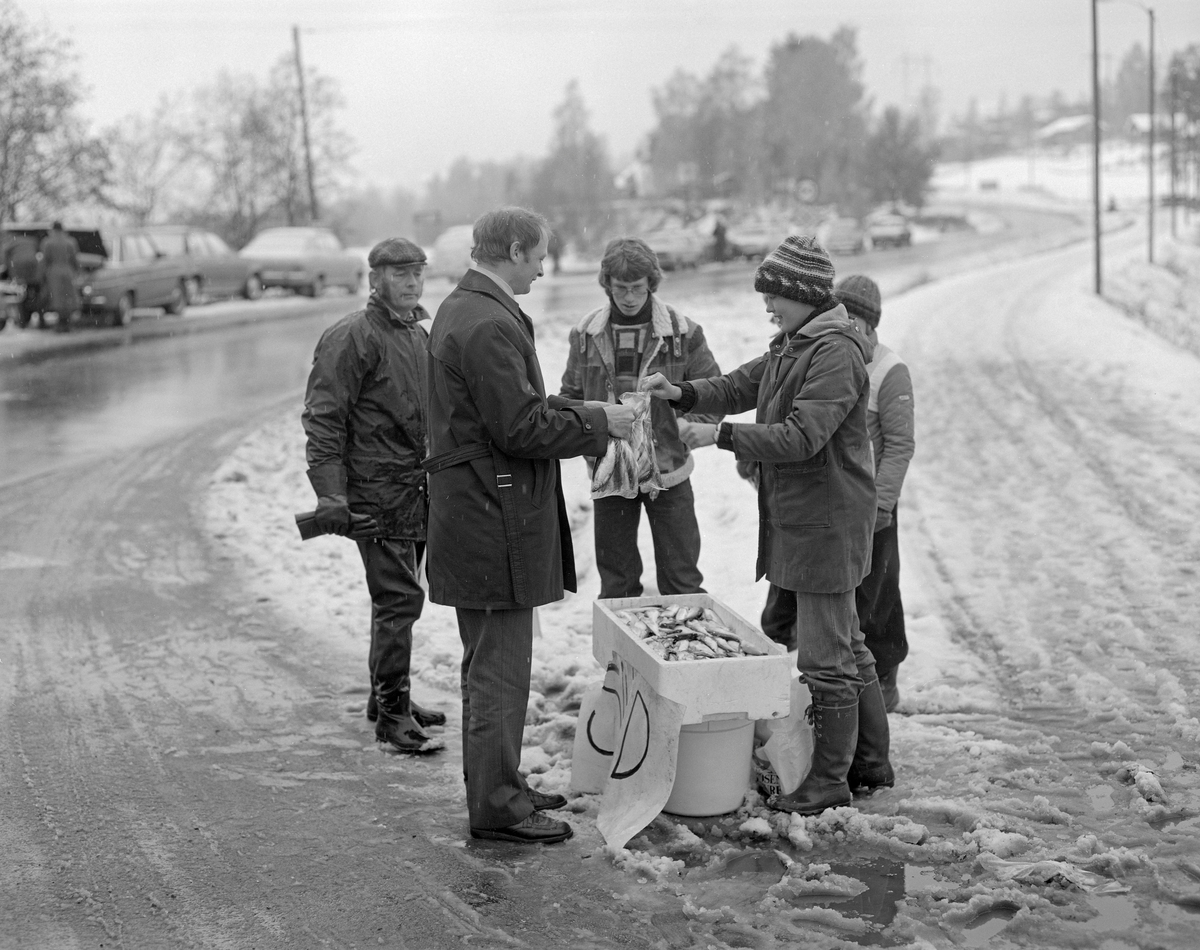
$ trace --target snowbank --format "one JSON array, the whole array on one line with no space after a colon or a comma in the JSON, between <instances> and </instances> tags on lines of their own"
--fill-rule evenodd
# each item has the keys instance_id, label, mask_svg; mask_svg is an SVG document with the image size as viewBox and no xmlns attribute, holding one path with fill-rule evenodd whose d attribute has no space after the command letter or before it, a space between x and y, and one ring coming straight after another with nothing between
<instances>
[{"instance_id":1,"label":"snowbank","mask_svg":"<svg viewBox=\"0 0 1200 950\"><path fill-rule=\"evenodd\" d=\"M1053 546L1070 532L1050 515L1093 518L1084 534L1117 558L1125 523L1099 482L1107 470L1078 464L1061 429L1047 428L1053 403L1035 401L1032 377L1057 360L1065 383L1056 400L1111 398L1114 413L1133 403L1156 426L1197 396L1196 360L1165 356L1165 344L1087 295L1083 254L1067 251L1062 263L1035 268L1018 263L885 297L884 337L906 354L918 383L918 451L901 506L903 586L912 652L900 671L901 713L891 718L899 787L812 818L771 812L753 791L735 814L708 819L657 818L623 850L604 849L595 827L598 796L575 796L569 806L579 845L607 855L613 867L646 886L646 897L630 896L631 912L675 899L693 934L723 935L728 945L834 947L887 925L898 946L943 946L997 916L1009 937L1042 947L1094 945L1100 934L1075 925L1098 914L1088 895L1098 883L1141 873L1165 874L1180 894L1188 885L1153 862L1157 822L1167 820L1185 760L1163 755L1154 723L1121 731L1127 740L1070 746L1056 734L1091 716L1096 723L1140 723L1165 714L1162 727L1193 746L1199 731L1179 672L1157 667L1144 616L1135 624L1113 601L1092 605L1081 589L1108 554ZM344 653L348 709L362 709L369 607L356 548L336 537L299 544L290 514L311 507L297 403L235 448L214 477L206 512L210 529L236 556L249 589L279 605L290 623L319 631ZM590 652L591 603L598 591L591 544L591 505L582 461L564 462L564 486L576 544L580 592L541 609L523 761L536 788L566 792L579 697L603 677ZM699 451L693 481L704 542L701 564L709 591L747 618L757 618L767 591L752 580L758 522L752 490L737 477L730 452ZM668 300L701 323L723 368L761 353L770 330L759 299L747 289L719 289ZM457 753L459 644L452 610L430 604L418 625L413 665L415 693L450 713L447 760ZM967 395L992 373L1010 385L1006 353L1018 325L1024 348L1010 357L1030 378L1003 403L989 390L980 397L991 415L978 414ZM894 892L882 911L849 910L881 866L912 881L908 896ZM547 380L556 380L565 361L565 328L539 324L539 348ZM1012 708L1013 691L1065 705L1046 723ZM1060 585L1075 584L1080 601L1074 614L1046 612ZM653 590L653 553L643 527L644 584ZM1107 679L1104 652L1112 651L1128 677ZM1056 556L1053 568L1037 568L1036 538ZM1006 439L1019 437L1023 455L1000 461ZM1191 281L1187 252L1178 248L1181 283ZM1156 930L1161 946L1191 946ZM1200 502L1188 493L1184 510L1200 514ZM960 311L965 299L976 301L969 320ZM1160 562L1138 547L1150 571Z\"/></svg>"}]
</instances>

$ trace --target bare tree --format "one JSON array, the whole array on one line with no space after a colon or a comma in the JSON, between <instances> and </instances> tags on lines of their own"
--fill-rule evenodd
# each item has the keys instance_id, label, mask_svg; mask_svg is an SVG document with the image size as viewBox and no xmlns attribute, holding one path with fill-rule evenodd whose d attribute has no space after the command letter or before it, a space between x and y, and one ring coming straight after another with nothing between
<instances>
[{"instance_id":1,"label":"bare tree","mask_svg":"<svg viewBox=\"0 0 1200 950\"><path fill-rule=\"evenodd\" d=\"M77 76L70 71L72 56L68 41L29 25L10 0L0 0L0 217L14 219L21 215L57 214L68 204L98 198L106 179L108 164L104 145L88 133L87 126L76 110L83 93Z\"/></svg>"},{"instance_id":2,"label":"bare tree","mask_svg":"<svg viewBox=\"0 0 1200 950\"><path fill-rule=\"evenodd\" d=\"M266 84L251 76L222 73L214 85L196 91L184 138L207 194L203 205L192 217L215 228L232 243L241 246L263 226L306 224L310 219L300 124L299 93L290 56L276 64ZM315 176L318 187L330 194L340 187L351 150L350 138L336 126L336 112L342 101L333 81L308 69L306 85Z\"/></svg>"},{"instance_id":3,"label":"bare tree","mask_svg":"<svg viewBox=\"0 0 1200 950\"><path fill-rule=\"evenodd\" d=\"M938 153L936 146L928 143L923 133L921 119L915 115L905 118L897 107L889 106L884 112L876 127L867 140L864 158L864 181L873 202L902 201L919 207L923 205Z\"/></svg>"},{"instance_id":4,"label":"bare tree","mask_svg":"<svg viewBox=\"0 0 1200 950\"><path fill-rule=\"evenodd\" d=\"M149 118L136 115L130 116L106 130L104 136L111 164L111 172L106 194L106 202L138 225L184 208L192 196L187 186L196 173L195 160L188 146L187 137L180 124L182 102L164 97Z\"/></svg>"},{"instance_id":5,"label":"bare tree","mask_svg":"<svg viewBox=\"0 0 1200 950\"><path fill-rule=\"evenodd\" d=\"M587 247L600 238L608 202L614 190L612 173L603 141L589 128L589 115L576 79L567 84L563 101L554 111L555 126L549 155L541 162L533 179L530 198L533 205L548 214L556 232L564 239L572 239Z\"/></svg>"}]
</instances>

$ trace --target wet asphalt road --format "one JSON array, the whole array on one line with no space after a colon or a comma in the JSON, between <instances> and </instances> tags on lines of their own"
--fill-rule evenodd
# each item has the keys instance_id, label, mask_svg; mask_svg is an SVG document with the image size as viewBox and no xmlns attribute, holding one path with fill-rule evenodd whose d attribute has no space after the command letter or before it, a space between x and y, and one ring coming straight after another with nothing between
<instances>
[{"instance_id":1,"label":"wet asphalt road","mask_svg":"<svg viewBox=\"0 0 1200 950\"><path fill-rule=\"evenodd\" d=\"M128 342L124 345L76 351L48 360L44 351L37 361L3 360L5 338L0 340L0 485L176 436L216 419L240 419L299 390L304 385L315 343L324 328L362 303L363 298L329 295L317 300L234 302L190 309L185 334L161 337L152 321L161 320L166 328L179 325L170 318L144 318L130 332L110 330L86 331L96 343ZM949 240L835 260L839 274L852 267L873 274L888 294L890 272L912 272L915 265L943 272L949 263L1005 245L1011 238L1005 234L962 235ZM602 300L593 273L542 278L522 302L536 323L557 328L585 313ZM669 275L664 290L681 293L752 283L753 263L733 262ZM1064 232L1064 219L1055 215L1007 210L1012 230L1029 243L1043 234L1048 242ZM432 314L452 286L445 280L429 280L422 302ZM265 318L242 323L260 312Z\"/></svg>"},{"instance_id":2,"label":"wet asphalt road","mask_svg":"<svg viewBox=\"0 0 1200 950\"><path fill-rule=\"evenodd\" d=\"M677 909L626 904L633 880L599 855L577 856L569 867L566 849L510 849L426 834L441 811L445 784L460 779L439 762L402 761L380 770L374 744L338 725L341 672L318 636L278 628L269 604L248 602L240 580L202 530L196 511L213 470L243 437L302 389L318 334L357 301L327 296L286 317L155 339L33 362L0 362L0 838L8 859L0 864L0 947L368 946L512 945L512 933L530 947L687 946L687 924ZM556 328L596 303L599 291L591 274L542 281L528 299L528 311ZM752 265L740 263L672 277L672 287L690 291L748 281ZM253 776L230 773L230 749L263 751ZM883 259L902 264L943 251L914 248ZM450 287L429 283L425 302L432 311Z\"/></svg>"}]
</instances>

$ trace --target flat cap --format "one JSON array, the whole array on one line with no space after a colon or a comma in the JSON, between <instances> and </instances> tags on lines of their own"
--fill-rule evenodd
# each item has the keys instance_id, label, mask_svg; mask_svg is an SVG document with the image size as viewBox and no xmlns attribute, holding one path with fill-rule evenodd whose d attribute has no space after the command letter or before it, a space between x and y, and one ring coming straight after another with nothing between
<instances>
[{"instance_id":1,"label":"flat cap","mask_svg":"<svg viewBox=\"0 0 1200 950\"><path fill-rule=\"evenodd\" d=\"M403 238L397 237L386 239L375 245L371 250L368 256L368 263L371 268L393 265L400 266L411 264L426 263L427 258L423 249L413 242Z\"/></svg>"}]
</instances>

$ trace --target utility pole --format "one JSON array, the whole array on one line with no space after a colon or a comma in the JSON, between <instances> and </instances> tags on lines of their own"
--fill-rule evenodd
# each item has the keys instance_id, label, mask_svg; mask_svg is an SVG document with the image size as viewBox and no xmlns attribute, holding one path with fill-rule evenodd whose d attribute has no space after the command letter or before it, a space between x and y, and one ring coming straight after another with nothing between
<instances>
[{"instance_id":1,"label":"utility pole","mask_svg":"<svg viewBox=\"0 0 1200 950\"><path fill-rule=\"evenodd\" d=\"M1169 155L1170 165L1169 171L1170 191L1170 218L1172 239L1177 238L1177 200L1176 187L1177 161L1176 116L1178 92L1176 63L1172 61L1170 68L1170 149Z\"/></svg>"},{"instance_id":2,"label":"utility pole","mask_svg":"<svg viewBox=\"0 0 1200 950\"><path fill-rule=\"evenodd\" d=\"M1094 224L1094 274L1095 294L1102 295L1100 183L1101 174L1100 151L1100 90L1099 69L1098 0L1092 0L1091 5L1092 31L1093 142L1093 202Z\"/></svg>"},{"instance_id":3,"label":"utility pole","mask_svg":"<svg viewBox=\"0 0 1200 950\"><path fill-rule=\"evenodd\" d=\"M314 183L313 167L310 142L304 74L302 64L299 29L295 24L292 29L293 34L295 66L297 71L299 91L303 141L311 215L313 222L319 220L319 212Z\"/></svg>"},{"instance_id":4,"label":"utility pole","mask_svg":"<svg viewBox=\"0 0 1200 950\"><path fill-rule=\"evenodd\" d=\"M1155 13L1153 8L1146 7L1149 18L1149 153L1148 159L1149 172L1148 247L1148 262L1154 264L1155 185L1155 136L1156 114L1155 69Z\"/></svg>"}]
</instances>

